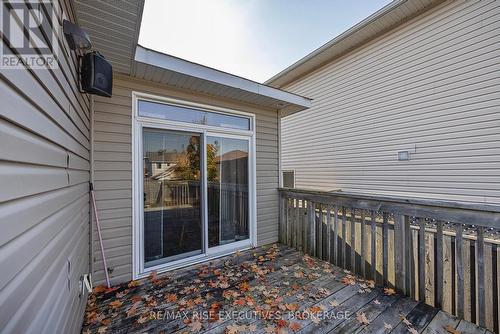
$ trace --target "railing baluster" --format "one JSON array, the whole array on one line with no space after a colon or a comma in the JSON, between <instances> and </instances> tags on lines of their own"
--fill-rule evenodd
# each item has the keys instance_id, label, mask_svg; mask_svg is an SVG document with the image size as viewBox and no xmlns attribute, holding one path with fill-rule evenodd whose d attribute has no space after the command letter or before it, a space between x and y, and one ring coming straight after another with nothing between
<instances>
[{"instance_id":1,"label":"railing baluster","mask_svg":"<svg viewBox=\"0 0 500 334\"><path fill-rule=\"evenodd\" d=\"M331 238L332 234L332 230L331 211L331 207L329 204L327 207L326 217L327 231L327 258L328 262L332 263L332 257L331 246L332 242Z\"/></svg>"},{"instance_id":2,"label":"railing baluster","mask_svg":"<svg viewBox=\"0 0 500 334\"><path fill-rule=\"evenodd\" d=\"M315 207L315 203L311 201L310 204L310 211L309 224L311 228L310 241L310 255L315 256L316 254L316 218Z\"/></svg>"},{"instance_id":3,"label":"railing baluster","mask_svg":"<svg viewBox=\"0 0 500 334\"><path fill-rule=\"evenodd\" d=\"M299 240L300 236L300 232L299 234L300 228L300 211L299 200L297 197L295 200L295 210L294 215L295 225L294 232L295 236L294 241L294 247L298 249L300 248L299 246L300 242Z\"/></svg>"},{"instance_id":4,"label":"railing baluster","mask_svg":"<svg viewBox=\"0 0 500 334\"><path fill-rule=\"evenodd\" d=\"M404 293L405 275L404 266L404 247L403 228L405 219L405 215L396 215L394 229L394 247L396 251L394 252L395 262L395 285L397 290Z\"/></svg>"},{"instance_id":5,"label":"railing baluster","mask_svg":"<svg viewBox=\"0 0 500 334\"><path fill-rule=\"evenodd\" d=\"M425 303L425 293L426 289L425 284L425 218L419 218L419 227L418 250L418 274L419 280L418 278L419 292L419 300Z\"/></svg>"},{"instance_id":6,"label":"railing baluster","mask_svg":"<svg viewBox=\"0 0 500 334\"><path fill-rule=\"evenodd\" d=\"M486 323L485 306L486 305L485 294L484 256L484 228L479 225L477 233L477 255L478 291L478 303L479 325L482 327L486 327Z\"/></svg>"},{"instance_id":7,"label":"railing baluster","mask_svg":"<svg viewBox=\"0 0 500 334\"><path fill-rule=\"evenodd\" d=\"M291 206L291 202L294 200L291 198L290 197L287 201L287 245L290 246L292 245L292 235L293 237L292 223Z\"/></svg>"},{"instance_id":8,"label":"railing baluster","mask_svg":"<svg viewBox=\"0 0 500 334\"><path fill-rule=\"evenodd\" d=\"M365 278L367 278L366 269L365 267L366 263L366 241L365 218L365 211L361 209L361 266L360 271L361 269L361 275Z\"/></svg>"},{"instance_id":9,"label":"railing baluster","mask_svg":"<svg viewBox=\"0 0 500 334\"><path fill-rule=\"evenodd\" d=\"M376 259L377 255L376 250L376 213L373 209L371 212L371 274L372 280L377 281Z\"/></svg>"},{"instance_id":10,"label":"railing baluster","mask_svg":"<svg viewBox=\"0 0 500 334\"><path fill-rule=\"evenodd\" d=\"M405 291L406 295L412 295L412 280L413 282L412 273L412 260L413 256L412 251L413 251L412 247L412 243L410 223L410 217L406 216L404 224L404 236L405 242L404 240L405 264Z\"/></svg>"},{"instance_id":11,"label":"railing baluster","mask_svg":"<svg viewBox=\"0 0 500 334\"><path fill-rule=\"evenodd\" d=\"M317 234L318 232L317 239L317 256L319 259L323 259L323 206L320 202L318 205L317 213L318 211L317 218Z\"/></svg>"},{"instance_id":12,"label":"railing baluster","mask_svg":"<svg viewBox=\"0 0 500 334\"><path fill-rule=\"evenodd\" d=\"M308 217L308 212L307 203L305 199L303 199L302 202L301 227L302 225L302 249L304 253L307 253L307 247L308 243L307 234L307 229L308 223L307 225Z\"/></svg>"},{"instance_id":13,"label":"railing baluster","mask_svg":"<svg viewBox=\"0 0 500 334\"><path fill-rule=\"evenodd\" d=\"M443 296L443 224L442 220L437 222L436 245L435 244L436 252L436 257L434 260L436 264L435 266L436 270L435 277L435 306L439 308L442 306Z\"/></svg>"},{"instance_id":14,"label":"railing baluster","mask_svg":"<svg viewBox=\"0 0 500 334\"><path fill-rule=\"evenodd\" d=\"M457 315L460 319L464 317L464 278L463 255L462 245L463 243L463 229L462 224L458 224L456 228L456 240L455 245L456 249L455 254L456 252L456 259L457 285L457 289L456 294L457 292L456 303Z\"/></svg>"},{"instance_id":15,"label":"railing baluster","mask_svg":"<svg viewBox=\"0 0 500 334\"><path fill-rule=\"evenodd\" d=\"M280 196L279 201L279 206L280 210L279 215L279 239L280 243L285 243L284 236L285 235L284 228L285 223L284 222L284 199L285 201L284 196Z\"/></svg>"},{"instance_id":16,"label":"railing baluster","mask_svg":"<svg viewBox=\"0 0 500 334\"><path fill-rule=\"evenodd\" d=\"M302 211L301 206L301 202L303 207L303 200L298 200L297 205L297 223L298 227L297 232L298 242L297 246L298 250L302 251L303 249L303 235L302 231L303 231L302 219L303 215L301 211Z\"/></svg>"},{"instance_id":17,"label":"railing baluster","mask_svg":"<svg viewBox=\"0 0 500 334\"><path fill-rule=\"evenodd\" d=\"M342 262L341 267L345 269L346 267L346 250L347 245L346 234L346 211L345 207L342 207L342 242L341 246L342 258Z\"/></svg>"},{"instance_id":18,"label":"railing baluster","mask_svg":"<svg viewBox=\"0 0 500 334\"><path fill-rule=\"evenodd\" d=\"M388 250L389 236L388 231L389 227L388 218L388 214L384 211L382 215L383 223L383 275L383 279L384 285L389 286L388 267Z\"/></svg>"},{"instance_id":19,"label":"railing baluster","mask_svg":"<svg viewBox=\"0 0 500 334\"><path fill-rule=\"evenodd\" d=\"M350 251L351 249L350 255L351 265L350 263L350 268L353 273L356 273L356 256L355 247L356 249L355 240L355 228L356 224L355 213L355 208L351 208L350 213L351 213L350 222Z\"/></svg>"},{"instance_id":20,"label":"railing baluster","mask_svg":"<svg viewBox=\"0 0 500 334\"><path fill-rule=\"evenodd\" d=\"M338 253L338 208L336 204L334 207L334 218L333 223L334 227L333 234L334 241L333 244L333 250L334 264L337 265L339 264Z\"/></svg>"}]
</instances>

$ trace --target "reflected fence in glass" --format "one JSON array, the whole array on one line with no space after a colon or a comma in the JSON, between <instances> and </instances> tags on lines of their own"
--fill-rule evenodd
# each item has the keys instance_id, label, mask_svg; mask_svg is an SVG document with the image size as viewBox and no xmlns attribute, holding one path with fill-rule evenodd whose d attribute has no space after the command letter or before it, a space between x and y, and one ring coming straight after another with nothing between
<instances>
[{"instance_id":1,"label":"reflected fence in glass","mask_svg":"<svg viewBox=\"0 0 500 334\"><path fill-rule=\"evenodd\" d=\"M144 259L146 267L164 263L202 253L201 201L200 136L195 134L144 128L143 135L144 176L143 180L144 194Z\"/></svg>"},{"instance_id":2,"label":"reflected fence in glass","mask_svg":"<svg viewBox=\"0 0 500 334\"><path fill-rule=\"evenodd\" d=\"M249 146L248 140L208 136L206 145L207 163L208 224L208 233L209 247L213 247L248 239L249 235Z\"/></svg>"}]
</instances>

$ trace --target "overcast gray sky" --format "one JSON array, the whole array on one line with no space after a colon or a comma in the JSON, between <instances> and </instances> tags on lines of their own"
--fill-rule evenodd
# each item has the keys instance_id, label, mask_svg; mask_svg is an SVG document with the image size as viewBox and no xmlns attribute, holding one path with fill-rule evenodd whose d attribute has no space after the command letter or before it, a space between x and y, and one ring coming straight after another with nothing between
<instances>
[{"instance_id":1,"label":"overcast gray sky","mask_svg":"<svg viewBox=\"0 0 500 334\"><path fill-rule=\"evenodd\" d=\"M264 81L314 50L387 4L391 0L199 0L146 0L139 42L146 47L260 82Z\"/></svg>"}]
</instances>

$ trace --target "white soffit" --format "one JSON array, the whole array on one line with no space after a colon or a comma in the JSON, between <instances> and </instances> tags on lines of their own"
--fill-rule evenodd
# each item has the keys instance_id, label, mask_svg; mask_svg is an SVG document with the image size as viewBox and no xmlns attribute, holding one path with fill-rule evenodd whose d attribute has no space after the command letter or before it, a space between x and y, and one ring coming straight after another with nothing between
<instances>
[{"instance_id":1,"label":"white soffit","mask_svg":"<svg viewBox=\"0 0 500 334\"><path fill-rule=\"evenodd\" d=\"M135 50L138 40L144 4L144 0L75 0L73 1L78 23L83 29L89 33L92 42L93 48L101 53L104 57L110 61L115 71L128 74L130 73L134 57Z\"/></svg>"},{"instance_id":2,"label":"white soffit","mask_svg":"<svg viewBox=\"0 0 500 334\"><path fill-rule=\"evenodd\" d=\"M446 0L395 0L349 29L298 61L277 74L264 83L276 87L283 87L291 83L301 77L340 57L373 39L391 30L414 17L445 1Z\"/></svg>"},{"instance_id":3,"label":"white soffit","mask_svg":"<svg viewBox=\"0 0 500 334\"><path fill-rule=\"evenodd\" d=\"M308 108L312 105L310 99L262 84L237 76L192 62L146 48L138 45L135 54L135 61L131 75L138 78L196 92L230 99L269 108L283 110L285 114L294 113Z\"/></svg>"}]
</instances>

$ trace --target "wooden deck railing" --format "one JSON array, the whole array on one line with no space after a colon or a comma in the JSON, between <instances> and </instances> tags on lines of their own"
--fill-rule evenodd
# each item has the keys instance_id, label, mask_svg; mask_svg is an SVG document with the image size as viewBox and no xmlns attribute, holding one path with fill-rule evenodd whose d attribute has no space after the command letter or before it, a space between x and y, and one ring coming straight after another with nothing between
<instances>
[{"instance_id":1,"label":"wooden deck railing","mask_svg":"<svg viewBox=\"0 0 500 334\"><path fill-rule=\"evenodd\" d=\"M498 271L500 260L497 252L500 241L500 206L465 204L439 201L350 194L339 192L324 192L294 189L280 189L280 242L288 245L370 279L381 285L392 287L402 293L499 333L499 282Z\"/></svg>"}]
</instances>

